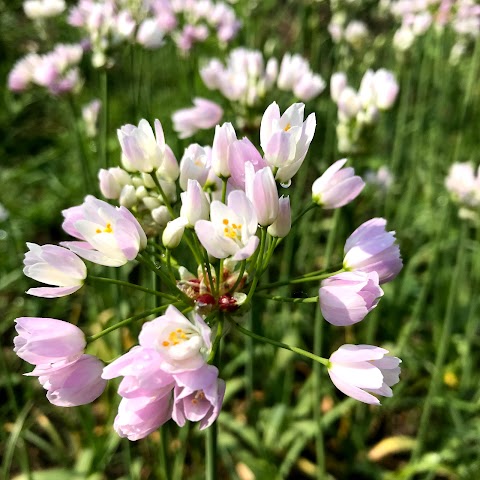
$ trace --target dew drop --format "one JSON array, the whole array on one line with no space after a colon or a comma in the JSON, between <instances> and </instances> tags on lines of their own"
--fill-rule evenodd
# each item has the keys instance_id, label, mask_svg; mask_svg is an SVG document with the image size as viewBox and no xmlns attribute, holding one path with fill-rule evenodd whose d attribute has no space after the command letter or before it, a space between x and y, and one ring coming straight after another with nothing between
<instances>
[{"instance_id":1,"label":"dew drop","mask_svg":"<svg viewBox=\"0 0 480 480\"><path fill-rule=\"evenodd\" d=\"M289 182L281 183L280 182L281 187L285 188L289 188L292 182L291 180L291 179L287 181Z\"/></svg>"}]
</instances>

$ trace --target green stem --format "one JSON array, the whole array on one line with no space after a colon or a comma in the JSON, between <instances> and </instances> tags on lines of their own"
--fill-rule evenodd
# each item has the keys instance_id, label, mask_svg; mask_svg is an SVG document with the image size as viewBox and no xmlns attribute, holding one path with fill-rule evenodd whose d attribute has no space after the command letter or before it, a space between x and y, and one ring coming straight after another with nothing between
<instances>
[{"instance_id":1,"label":"green stem","mask_svg":"<svg viewBox=\"0 0 480 480\"><path fill-rule=\"evenodd\" d=\"M287 344L270 339L254 333L244 328L237 323L231 320L237 330L246 335L256 340L287 350L291 351L320 363L328 368L331 365L329 360L319 356L300 348L288 345Z\"/></svg>"},{"instance_id":2,"label":"green stem","mask_svg":"<svg viewBox=\"0 0 480 480\"><path fill-rule=\"evenodd\" d=\"M207 429L206 434L206 480L217 480L217 466L216 462L217 458L217 423L216 421Z\"/></svg>"},{"instance_id":3,"label":"green stem","mask_svg":"<svg viewBox=\"0 0 480 480\"><path fill-rule=\"evenodd\" d=\"M107 334L131 323L137 320L142 319L150 315L162 312L162 311L167 309L169 305L162 305L162 306L151 309L140 314L135 315L117 323L105 329L98 333L87 338L87 342L88 344L102 337ZM178 302L171 305L178 306Z\"/></svg>"},{"instance_id":4,"label":"green stem","mask_svg":"<svg viewBox=\"0 0 480 480\"><path fill-rule=\"evenodd\" d=\"M242 281L246 266L246 260L243 260L240 265L240 270L239 270L237 278L233 286L229 289L228 294L232 294L236 289L240 283Z\"/></svg>"},{"instance_id":5,"label":"green stem","mask_svg":"<svg viewBox=\"0 0 480 480\"><path fill-rule=\"evenodd\" d=\"M259 291L277 287L287 285L294 284L298 284L308 282L317 281L345 272L344 268L341 269L334 272L326 273L320 275L310 276L303 276L292 280L288 280L280 281L264 285L263 285L257 289Z\"/></svg>"},{"instance_id":6,"label":"green stem","mask_svg":"<svg viewBox=\"0 0 480 480\"><path fill-rule=\"evenodd\" d=\"M170 203L168 198L165 193L155 173L153 171L150 175L155 184L158 189L163 201L169 212L172 218L172 219L177 217L176 216Z\"/></svg>"},{"instance_id":7,"label":"green stem","mask_svg":"<svg viewBox=\"0 0 480 480\"><path fill-rule=\"evenodd\" d=\"M318 296L303 298L297 298L285 297L277 295L260 294L256 294L255 297L271 300L280 302L297 303L314 303L318 302L319 298Z\"/></svg>"},{"instance_id":8,"label":"green stem","mask_svg":"<svg viewBox=\"0 0 480 480\"><path fill-rule=\"evenodd\" d=\"M110 278L93 276L88 274L87 280L92 280L97 282L120 285L135 289L154 295L165 298L171 301L176 300L175 296L164 293L148 288L128 282Z\"/></svg>"},{"instance_id":9,"label":"green stem","mask_svg":"<svg viewBox=\"0 0 480 480\"><path fill-rule=\"evenodd\" d=\"M319 205L315 203L311 203L310 205L306 207L303 211L300 212L296 218L292 221L291 228L293 228L306 213L313 209L317 207L319 207Z\"/></svg>"},{"instance_id":10,"label":"green stem","mask_svg":"<svg viewBox=\"0 0 480 480\"><path fill-rule=\"evenodd\" d=\"M103 162L102 167L108 169L109 167L108 144L109 118L108 89L108 76L106 68L103 68L100 73L101 93L101 97L102 103L101 107L102 115L101 114L102 122L102 129L101 153L101 157Z\"/></svg>"},{"instance_id":11,"label":"green stem","mask_svg":"<svg viewBox=\"0 0 480 480\"><path fill-rule=\"evenodd\" d=\"M443 329L437 351L433 373L426 399L425 399L417 435L417 440L412 455L411 462L415 463L421 456L427 434L431 428L430 419L434 400L442 382L442 373L446 357L447 350L451 340L451 333L454 316L454 312L457 296L457 292L460 281L465 253L465 240L467 229L467 224L463 221L459 237L456 261L450 284L446 310L443 325Z\"/></svg>"}]
</instances>

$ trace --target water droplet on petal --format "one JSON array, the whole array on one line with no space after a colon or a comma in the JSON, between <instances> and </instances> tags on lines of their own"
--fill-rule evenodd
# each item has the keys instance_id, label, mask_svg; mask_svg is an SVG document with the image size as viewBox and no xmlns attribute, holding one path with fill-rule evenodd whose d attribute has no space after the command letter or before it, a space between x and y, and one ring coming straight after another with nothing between
<instances>
[{"instance_id":1,"label":"water droplet on petal","mask_svg":"<svg viewBox=\"0 0 480 480\"><path fill-rule=\"evenodd\" d=\"M287 182L283 183L282 182L280 183L281 187L285 188L289 188L292 182L290 178Z\"/></svg>"}]
</instances>

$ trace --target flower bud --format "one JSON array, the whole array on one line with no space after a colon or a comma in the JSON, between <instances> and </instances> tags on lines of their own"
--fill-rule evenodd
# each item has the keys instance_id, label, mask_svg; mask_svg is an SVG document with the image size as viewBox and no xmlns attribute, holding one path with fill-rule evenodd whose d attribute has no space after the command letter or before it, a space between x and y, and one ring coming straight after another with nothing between
<instances>
[{"instance_id":1,"label":"flower bud","mask_svg":"<svg viewBox=\"0 0 480 480\"><path fill-rule=\"evenodd\" d=\"M164 231L162 235L162 242L165 247L169 249L173 249L177 247L180 243L184 232L185 227L188 223L187 220L182 217L179 217L175 219L168 222Z\"/></svg>"},{"instance_id":2,"label":"flower bud","mask_svg":"<svg viewBox=\"0 0 480 480\"><path fill-rule=\"evenodd\" d=\"M274 237L282 238L288 235L290 231L291 227L291 214L290 201L289 196L286 197L282 196L279 200L279 212L277 217L275 221L268 227L267 232Z\"/></svg>"},{"instance_id":3,"label":"flower bud","mask_svg":"<svg viewBox=\"0 0 480 480\"><path fill-rule=\"evenodd\" d=\"M181 193L182 206L180 212L180 216L186 219L188 226L193 227L199 219L208 220L210 209L210 205L206 195L202 189L198 181L190 179L188 182L187 190Z\"/></svg>"}]
</instances>

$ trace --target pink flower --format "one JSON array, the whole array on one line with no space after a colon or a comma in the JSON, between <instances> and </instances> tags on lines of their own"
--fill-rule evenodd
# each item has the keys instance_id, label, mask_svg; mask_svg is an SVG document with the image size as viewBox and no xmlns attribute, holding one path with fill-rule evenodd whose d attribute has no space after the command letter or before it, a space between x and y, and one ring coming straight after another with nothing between
<instances>
[{"instance_id":1,"label":"pink flower","mask_svg":"<svg viewBox=\"0 0 480 480\"><path fill-rule=\"evenodd\" d=\"M363 189L365 185L364 181L359 176L355 176L354 169L350 167L342 169L348 159L341 159L336 162L327 169L322 176L315 180L312 186L312 197L314 202L326 209L339 208L349 203L357 197Z\"/></svg>"},{"instance_id":2,"label":"pink flower","mask_svg":"<svg viewBox=\"0 0 480 480\"><path fill-rule=\"evenodd\" d=\"M215 421L220 412L225 391L225 382L218 378L218 369L214 366L206 364L196 371L175 375L176 385L174 391L174 400L173 405L172 418L181 428L187 420L195 422L200 421L200 430L207 428Z\"/></svg>"},{"instance_id":3,"label":"pink flower","mask_svg":"<svg viewBox=\"0 0 480 480\"><path fill-rule=\"evenodd\" d=\"M30 251L25 254L24 263L25 266L23 271L26 276L55 287L42 287L29 289L27 293L35 296L47 298L54 298L68 295L76 291L81 288L86 277L87 273L86 267L83 261L76 255L68 249L54 245L48 245L40 246L33 243L26 243Z\"/></svg>"},{"instance_id":4,"label":"pink flower","mask_svg":"<svg viewBox=\"0 0 480 480\"><path fill-rule=\"evenodd\" d=\"M228 167L231 175L230 182L235 188L245 190L245 165L249 162L254 166L255 172L267 166L267 164L251 141L245 137L243 139L234 141L230 143L228 154Z\"/></svg>"},{"instance_id":5,"label":"pink flower","mask_svg":"<svg viewBox=\"0 0 480 480\"><path fill-rule=\"evenodd\" d=\"M322 281L319 296L321 310L325 320L334 325L339 326L344 326L351 325L360 321L374 308L376 307L383 292L378 283L378 275L376 272L366 273L359 271L357 272L345 272L328 278Z\"/></svg>"},{"instance_id":6,"label":"pink flower","mask_svg":"<svg viewBox=\"0 0 480 480\"><path fill-rule=\"evenodd\" d=\"M277 187L270 167L265 167L255 172L254 165L248 161L245 165L245 191L247 198L251 201L257 215L258 223L263 226L269 226L276 220L279 210L279 201Z\"/></svg>"},{"instance_id":7,"label":"pink flower","mask_svg":"<svg viewBox=\"0 0 480 480\"><path fill-rule=\"evenodd\" d=\"M83 258L101 265L117 267L125 264L129 261L135 259L141 249L146 247L147 240L144 231L133 215L124 207L114 207L103 201L99 200L92 196L87 196L83 205L70 208L62 212L65 218L63 225L64 231L83 241L77 242L63 242L62 244Z\"/></svg>"},{"instance_id":8,"label":"pink flower","mask_svg":"<svg viewBox=\"0 0 480 480\"><path fill-rule=\"evenodd\" d=\"M171 418L172 404L170 399L170 395L166 394L162 396L141 396L130 398L122 398L118 409L118 413L114 421L114 428L120 437L125 437L132 441L136 441L145 437L156 430Z\"/></svg>"},{"instance_id":9,"label":"pink flower","mask_svg":"<svg viewBox=\"0 0 480 480\"><path fill-rule=\"evenodd\" d=\"M367 273L374 271L379 275L379 284L385 283L394 279L403 267L399 247L395 242L395 232L387 232L385 228L386 224L386 220L382 218L374 218L364 223L353 232L347 240L345 244L344 251L345 255L343 265L345 270L355 271L359 270Z\"/></svg>"},{"instance_id":10,"label":"pink flower","mask_svg":"<svg viewBox=\"0 0 480 480\"><path fill-rule=\"evenodd\" d=\"M221 107L214 102L201 98L195 98L193 101L195 107L179 110L173 113L172 118L174 126L174 130L178 133L180 138L187 138L193 136L199 129L208 129L213 127L219 123L223 115L223 111Z\"/></svg>"},{"instance_id":11,"label":"pink flower","mask_svg":"<svg viewBox=\"0 0 480 480\"><path fill-rule=\"evenodd\" d=\"M281 238L285 237L290 232L291 226L291 212L290 201L289 196L285 197L283 196L279 198L279 212L277 217L275 221L268 227L267 232L274 237Z\"/></svg>"},{"instance_id":12,"label":"pink flower","mask_svg":"<svg viewBox=\"0 0 480 480\"><path fill-rule=\"evenodd\" d=\"M55 369L51 372L45 371L39 374L39 381L47 391L47 398L53 405L64 407L69 407L87 404L92 402L102 394L107 384L106 380L102 379L101 375L103 368L103 363L95 356L84 354L75 362L60 369Z\"/></svg>"},{"instance_id":13,"label":"pink flower","mask_svg":"<svg viewBox=\"0 0 480 480\"><path fill-rule=\"evenodd\" d=\"M193 227L197 221L202 219L205 220L209 217L210 206L207 195L205 193L197 180L188 179L187 191L181 193L182 206L180 212L180 217L182 217L188 222L188 226Z\"/></svg>"},{"instance_id":14,"label":"pink flower","mask_svg":"<svg viewBox=\"0 0 480 480\"><path fill-rule=\"evenodd\" d=\"M100 190L103 196L108 199L119 199L124 186L132 184L132 179L126 171L119 167L115 167L107 169L100 169L98 174Z\"/></svg>"},{"instance_id":15,"label":"pink flower","mask_svg":"<svg viewBox=\"0 0 480 480\"><path fill-rule=\"evenodd\" d=\"M182 190L186 191L187 189L189 180L197 180L202 187L206 183L210 169L211 152L210 147L203 147L196 143L188 146L185 151L180 162L180 174L179 183Z\"/></svg>"},{"instance_id":16,"label":"pink flower","mask_svg":"<svg viewBox=\"0 0 480 480\"><path fill-rule=\"evenodd\" d=\"M160 167L165 157L165 141L163 129L159 120L155 120L154 125L155 129L155 133L146 119L142 119L139 123L138 127L130 124L126 124L116 131L122 150L122 163L128 171L138 171L148 173Z\"/></svg>"},{"instance_id":17,"label":"pink flower","mask_svg":"<svg viewBox=\"0 0 480 480\"><path fill-rule=\"evenodd\" d=\"M220 177L228 178L230 175L230 170L228 161L229 159L229 148L232 143L237 140L236 133L231 123L225 123L221 126L217 125L215 128L215 133L212 148L212 153L211 166L215 174Z\"/></svg>"},{"instance_id":18,"label":"pink flower","mask_svg":"<svg viewBox=\"0 0 480 480\"><path fill-rule=\"evenodd\" d=\"M198 369L204 364L211 348L211 331L199 314L194 314L193 323L171 304L164 315L144 324L139 336L140 345L146 348L153 349L160 353L162 360L161 367L163 371L170 373L179 373Z\"/></svg>"},{"instance_id":19,"label":"pink flower","mask_svg":"<svg viewBox=\"0 0 480 480\"><path fill-rule=\"evenodd\" d=\"M292 104L281 116L279 106L274 101L266 110L262 118L260 130L260 141L267 162L276 171L275 180L284 183L288 183L302 165L315 132L316 122L314 113L310 114L305 121L303 121L305 104L301 103Z\"/></svg>"},{"instance_id":20,"label":"pink flower","mask_svg":"<svg viewBox=\"0 0 480 480\"><path fill-rule=\"evenodd\" d=\"M211 221L199 220L195 225L195 231L200 241L210 255L216 258L225 258L231 256L233 260L243 260L250 257L258 247L259 239L255 235L257 228L257 217L253 206L243 191L237 190L229 193L227 206L219 201L212 201L210 208L210 215Z\"/></svg>"},{"instance_id":21,"label":"pink flower","mask_svg":"<svg viewBox=\"0 0 480 480\"><path fill-rule=\"evenodd\" d=\"M85 337L82 331L74 325L64 321L50 318L20 317L15 320L18 335L14 339L14 351L20 358L38 367L31 374L35 375L47 369L49 372L53 368L61 368L75 362L82 356L86 343Z\"/></svg>"},{"instance_id":22,"label":"pink flower","mask_svg":"<svg viewBox=\"0 0 480 480\"><path fill-rule=\"evenodd\" d=\"M400 366L401 361L398 357L385 356L389 351L379 347L367 345L347 345L341 347L331 355L328 372L332 381L338 389L348 396L365 403L379 405L379 400L370 393L389 397L393 395L390 387L399 382Z\"/></svg>"}]
</instances>

